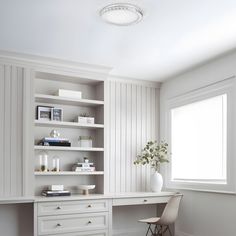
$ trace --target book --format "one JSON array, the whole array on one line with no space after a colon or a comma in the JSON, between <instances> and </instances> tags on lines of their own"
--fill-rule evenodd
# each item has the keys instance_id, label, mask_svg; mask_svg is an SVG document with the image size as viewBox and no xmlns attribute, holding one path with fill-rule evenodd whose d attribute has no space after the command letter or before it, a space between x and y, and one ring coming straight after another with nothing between
<instances>
[{"instance_id":1,"label":"book","mask_svg":"<svg viewBox=\"0 0 236 236\"><path fill-rule=\"evenodd\" d=\"M71 143L67 142L53 142L45 141L41 141L37 144L39 145L46 146L63 146L70 147L71 145Z\"/></svg>"},{"instance_id":2,"label":"book","mask_svg":"<svg viewBox=\"0 0 236 236\"><path fill-rule=\"evenodd\" d=\"M56 142L69 142L69 140L65 138L61 138L55 137L57 138L51 137L45 137L41 140L45 141Z\"/></svg>"}]
</instances>

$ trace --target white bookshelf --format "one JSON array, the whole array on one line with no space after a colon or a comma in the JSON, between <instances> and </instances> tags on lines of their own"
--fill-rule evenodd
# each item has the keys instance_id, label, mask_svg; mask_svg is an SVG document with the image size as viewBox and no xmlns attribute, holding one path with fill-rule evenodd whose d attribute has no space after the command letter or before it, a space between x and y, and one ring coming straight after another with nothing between
<instances>
[{"instance_id":1,"label":"white bookshelf","mask_svg":"<svg viewBox=\"0 0 236 236\"><path fill-rule=\"evenodd\" d=\"M35 113L38 106L46 106L63 109L63 121L59 121L49 120L51 121L37 120L35 117L34 124L34 143L36 144L40 140L50 135L51 130L55 129L60 133L60 137L67 138L72 143L72 147L62 146L46 146L34 145L35 157L35 170L39 169L40 162L39 156L43 153L48 154L48 166L52 168L52 162L54 157L58 157L60 161L60 169L67 171L53 172L43 172L35 171L35 194L40 195L41 191L51 184L57 182L72 190L79 184L96 184L96 193L104 193L104 162L104 132L105 127L104 120L104 82L100 81L83 78L75 78L68 76L63 76L63 80L60 79L60 75L41 72L36 72L34 83L35 91L34 95L35 107ZM85 156L100 171L88 172L78 172L72 171L72 166L79 162L83 162ZM82 92L82 99L78 99L56 96L58 89L64 89ZM77 141L80 136L91 136L93 140L93 147L77 147ZM77 117L84 113L95 118L95 124L81 124L77 122L73 122Z\"/></svg>"},{"instance_id":2,"label":"white bookshelf","mask_svg":"<svg viewBox=\"0 0 236 236\"><path fill-rule=\"evenodd\" d=\"M104 101L97 100L83 99L75 99L63 97L51 95L41 94L35 94L35 101L41 103L57 104L64 105L82 106L93 106L104 105Z\"/></svg>"},{"instance_id":3,"label":"white bookshelf","mask_svg":"<svg viewBox=\"0 0 236 236\"><path fill-rule=\"evenodd\" d=\"M67 171L53 172L47 171L49 172L42 172L36 171L35 174L35 176L71 176L86 175L84 176L89 175L104 175L104 172L102 171L97 171L87 172L83 172Z\"/></svg>"},{"instance_id":4,"label":"white bookshelf","mask_svg":"<svg viewBox=\"0 0 236 236\"><path fill-rule=\"evenodd\" d=\"M44 127L51 127L68 128L89 129L103 129L104 127L104 125L102 124L80 124L76 122L71 122L49 121L45 121L35 120L35 126Z\"/></svg>"},{"instance_id":5,"label":"white bookshelf","mask_svg":"<svg viewBox=\"0 0 236 236\"><path fill-rule=\"evenodd\" d=\"M35 145L35 150L46 150L51 151L49 150L58 151L75 151L92 152L103 152L104 150L104 148L98 148L94 147L90 148L78 147L69 147L53 146L45 146Z\"/></svg>"}]
</instances>

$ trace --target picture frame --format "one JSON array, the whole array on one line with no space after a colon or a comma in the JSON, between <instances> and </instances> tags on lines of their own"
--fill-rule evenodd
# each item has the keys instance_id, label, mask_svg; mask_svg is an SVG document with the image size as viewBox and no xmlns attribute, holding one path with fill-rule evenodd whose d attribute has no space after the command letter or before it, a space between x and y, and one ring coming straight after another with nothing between
<instances>
[{"instance_id":1,"label":"picture frame","mask_svg":"<svg viewBox=\"0 0 236 236\"><path fill-rule=\"evenodd\" d=\"M51 108L51 115L52 113L51 118L51 120L54 121L58 121L62 122L63 120L63 109L61 108Z\"/></svg>"},{"instance_id":2,"label":"picture frame","mask_svg":"<svg viewBox=\"0 0 236 236\"><path fill-rule=\"evenodd\" d=\"M52 113L51 109L54 107L46 106L37 106L37 120L46 121L50 121L52 117Z\"/></svg>"}]
</instances>

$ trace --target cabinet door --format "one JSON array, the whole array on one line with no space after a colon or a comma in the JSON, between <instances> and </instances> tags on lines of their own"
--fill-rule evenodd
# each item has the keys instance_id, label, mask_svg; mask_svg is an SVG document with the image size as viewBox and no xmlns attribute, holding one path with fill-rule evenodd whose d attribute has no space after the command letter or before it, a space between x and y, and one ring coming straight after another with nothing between
<instances>
[{"instance_id":1,"label":"cabinet door","mask_svg":"<svg viewBox=\"0 0 236 236\"><path fill-rule=\"evenodd\" d=\"M31 109L29 106L29 101L30 97L28 95L31 91L29 70L24 68L2 63L0 63L0 198L19 197L29 195L28 183L27 183L29 176L29 170L27 160L29 156L30 144L26 142L30 139L28 130L32 129L30 119L31 121Z\"/></svg>"}]
</instances>

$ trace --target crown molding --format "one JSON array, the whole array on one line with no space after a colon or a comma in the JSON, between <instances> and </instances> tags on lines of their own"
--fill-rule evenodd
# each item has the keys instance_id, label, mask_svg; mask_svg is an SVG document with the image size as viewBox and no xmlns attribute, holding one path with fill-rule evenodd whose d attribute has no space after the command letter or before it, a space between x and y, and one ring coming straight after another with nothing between
<instances>
[{"instance_id":1,"label":"crown molding","mask_svg":"<svg viewBox=\"0 0 236 236\"><path fill-rule=\"evenodd\" d=\"M107 80L110 81L114 81L123 83L127 83L134 84L139 85L137 84L148 86L146 87L159 88L161 87L161 83L159 82L150 81L138 79L127 77L120 76L109 74Z\"/></svg>"},{"instance_id":2,"label":"crown molding","mask_svg":"<svg viewBox=\"0 0 236 236\"><path fill-rule=\"evenodd\" d=\"M28 54L15 52L0 50L0 61L5 62L3 63L13 64L17 66L28 67L36 71L52 73L58 73L63 74L69 76L78 76L84 77L89 79L100 80L105 80L112 68L104 66L87 64L85 63L80 63L73 61L69 61L60 59Z\"/></svg>"}]
</instances>

